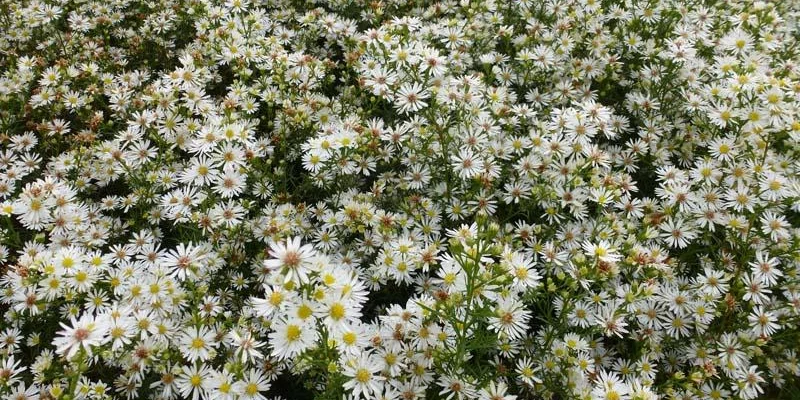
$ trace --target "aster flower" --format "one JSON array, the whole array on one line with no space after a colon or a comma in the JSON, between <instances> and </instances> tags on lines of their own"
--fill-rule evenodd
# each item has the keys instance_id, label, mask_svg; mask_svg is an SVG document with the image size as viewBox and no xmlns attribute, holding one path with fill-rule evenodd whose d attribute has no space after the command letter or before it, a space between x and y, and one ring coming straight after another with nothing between
<instances>
[{"instance_id":1,"label":"aster flower","mask_svg":"<svg viewBox=\"0 0 800 400\"><path fill-rule=\"evenodd\" d=\"M398 90L395 98L395 102L399 112L404 113L415 112L427 106L426 100L429 96L428 92L418 83L401 86Z\"/></svg>"},{"instance_id":2,"label":"aster flower","mask_svg":"<svg viewBox=\"0 0 800 400\"><path fill-rule=\"evenodd\" d=\"M253 362L263 358L263 354L258 349L266 345L263 342L256 340L251 331L245 331L241 333L234 330L229 332L226 338L229 343L233 348L242 363Z\"/></svg>"},{"instance_id":3,"label":"aster flower","mask_svg":"<svg viewBox=\"0 0 800 400\"><path fill-rule=\"evenodd\" d=\"M494 330L502 333L513 339L521 338L527 328L527 323L531 316L530 312L524 309L523 303L510 299L501 299L498 303L495 313L496 315L489 318L490 327Z\"/></svg>"},{"instance_id":4,"label":"aster flower","mask_svg":"<svg viewBox=\"0 0 800 400\"><path fill-rule=\"evenodd\" d=\"M239 394L239 398L243 399L266 400L266 397L261 393L268 391L271 386L265 376L256 370L250 368L249 372L244 379L235 383L233 388L235 392Z\"/></svg>"},{"instance_id":5,"label":"aster flower","mask_svg":"<svg viewBox=\"0 0 800 400\"><path fill-rule=\"evenodd\" d=\"M19 374L28 368L25 366L19 366L21 360L15 360L14 356L12 355L3 360L0 364L0 376L4 385L11 387L15 386L20 379Z\"/></svg>"},{"instance_id":6,"label":"aster flower","mask_svg":"<svg viewBox=\"0 0 800 400\"><path fill-rule=\"evenodd\" d=\"M665 239L670 246L680 248L685 248L697 235L690 223L682 219L676 219L670 218L661 227L662 232L661 236Z\"/></svg>"},{"instance_id":7,"label":"aster flower","mask_svg":"<svg viewBox=\"0 0 800 400\"><path fill-rule=\"evenodd\" d=\"M273 331L269 335L269 341L273 349L271 354L280 359L284 359L293 357L307 349L311 348L317 336L317 332L307 322L295 319L285 320L287 321L279 320L274 324Z\"/></svg>"},{"instance_id":8,"label":"aster flower","mask_svg":"<svg viewBox=\"0 0 800 400\"><path fill-rule=\"evenodd\" d=\"M367 353L350 360L347 362L342 370L342 374L350 379L343 384L343 388L351 390L354 398L363 398L368 399L380 392L381 392L385 378L376 374L382 370L380 364L374 354Z\"/></svg>"},{"instance_id":9,"label":"aster flower","mask_svg":"<svg viewBox=\"0 0 800 400\"><path fill-rule=\"evenodd\" d=\"M617 253L617 249L606 241L602 240L598 243L593 243L588 241L584 242L582 246L586 255L594 258L595 257L601 261L608 262L615 262L620 261L621 255Z\"/></svg>"},{"instance_id":10,"label":"aster flower","mask_svg":"<svg viewBox=\"0 0 800 400\"><path fill-rule=\"evenodd\" d=\"M619 337L628 332L626 328L627 324L622 315L619 315L613 303L600 307L596 316L595 317L595 324L603 328L605 334L609 336L613 334Z\"/></svg>"},{"instance_id":11,"label":"aster flower","mask_svg":"<svg viewBox=\"0 0 800 400\"><path fill-rule=\"evenodd\" d=\"M176 380L175 383L181 395L185 398L190 398L194 400L207 398L209 392L212 388L213 382L211 369L206 366L191 365L183 369L183 370Z\"/></svg>"},{"instance_id":12,"label":"aster flower","mask_svg":"<svg viewBox=\"0 0 800 400\"><path fill-rule=\"evenodd\" d=\"M270 256L273 257L263 262L265 267L278 272L284 275L284 282L306 283L310 280L308 276L311 271L312 259L315 254L312 246L308 244L301 246L300 236L288 239L284 242L277 242L270 245Z\"/></svg>"},{"instance_id":13,"label":"aster flower","mask_svg":"<svg viewBox=\"0 0 800 400\"><path fill-rule=\"evenodd\" d=\"M783 276L783 274L778 267L780 262L777 258L771 257L766 253L762 251L756 251L755 260L748 263L752 270L754 277L761 279L763 283L769 287L774 286L779 278Z\"/></svg>"},{"instance_id":14,"label":"aster flower","mask_svg":"<svg viewBox=\"0 0 800 400\"><path fill-rule=\"evenodd\" d=\"M200 361L206 361L210 355L209 351L213 348L214 335L213 332L203 327L183 333L180 340L182 351L186 359L192 362L199 360Z\"/></svg>"},{"instance_id":15,"label":"aster flower","mask_svg":"<svg viewBox=\"0 0 800 400\"><path fill-rule=\"evenodd\" d=\"M67 358L71 358L81 350L85 351L87 355L92 356L92 348L104 344L108 339L109 324L105 316L96 318L90 315L84 315L77 319L73 317L70 320L70 326L60 322L62 330L58 332L58 336L53 341L57 353L63 355Z\"/></svg>"},{"instance_id":16,"label":"aster flower","mask_svg":"<svg viewBox=\"0 0 800 400\"><path fill-rule=\"evenodd\" d=\"M180 280L184 280L197 274L196 270L200 263L205 257L201 247L190 244L180 243L175 249L171 250L158 259L159 264L168 269L172 269L171 277L172 276Z\"/></svg>"},{"instance_id":17,"label":"aster flower","mask_svg":"<svg viewBox=\"0 0 800 400\"><path fill-rule=\"evenodd\" d=\"M754 334L765 337L769 337L779 329L782 327L776 323L778 318L771 312L765 310L760 306L756 306L748 317L748 321L750 322L751 328Z\"/></svg>"},{"instance_id":18,"label":"aster flower","mask_svg":"<svg viewBox=\"0 0 800 400\"><path fill-rule=\"evenodd\" d=\"M451 156L453 168L462 179L470 179L480 174L484 167L484 163L482 159L474 154L471 150L462 148L457 155Z\"/></svg>"},{"instance_id":19,"label":"aster flower","mask_svg":"<svg viewBox=\"0 0 800 400\"><path fill-rule=\"evenodd\" d=\"M464 380L454 376L444 376L436 383L443 388L439 394L443 396L448 400L454 399L458 400L477 397L477 392L474 387L474 385Z\"/></svg>"},{"instance_id":20,"label":"aster flower","mask_svg":"<svg viewBox=\"0 0 800 400\"><path fill-rule=\"evenodd\" d=\"M623 400L630 399L630 389L629 384L624 383L615 373L600 369L598 379L592 390L592 395L597 398L608 399L616 399Z\"/></svg>"}]
</instances>

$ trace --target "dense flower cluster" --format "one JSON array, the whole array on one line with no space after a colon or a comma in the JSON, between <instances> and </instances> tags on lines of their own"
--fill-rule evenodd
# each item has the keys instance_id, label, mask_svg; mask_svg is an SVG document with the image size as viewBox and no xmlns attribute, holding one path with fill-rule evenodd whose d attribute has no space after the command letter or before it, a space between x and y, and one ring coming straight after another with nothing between
<instances>
[{"instance_id":1,"label":"dense flower cluster","mask_svg":"<svg viewBox=\"0 0 800 400\"><path fill-rule=\"evenodd\" d=\"M266 0L26 0L0 3L0 397L12 399L295 399L603 399L614 400L755 398L798 395L800 314L800 3L789 1L570 0L314 1Z\"/></svg>"}]
</instances>

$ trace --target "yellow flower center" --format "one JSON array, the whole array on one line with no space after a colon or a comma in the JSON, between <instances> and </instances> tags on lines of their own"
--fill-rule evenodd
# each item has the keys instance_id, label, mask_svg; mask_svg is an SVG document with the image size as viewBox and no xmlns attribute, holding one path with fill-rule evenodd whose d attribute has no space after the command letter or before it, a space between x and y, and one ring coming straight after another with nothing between
<instances>
[{"instance_id":1,"label":"yellow flower center","mask_svg":"<svg viewBox=\"0 0 800 400\"><path fill-rule=\"evenodd\" d=\"M278 292L273 292L270 296L269 300L270 304L274 306L278 306L282 301L283 297L282 293Z\"/></svg>"},{"instance_id":2,"label":"yellow flower center","mask_svg":"<svg viewBox=\"0 0 800 400\"><path fill-rule=\"evenodd\" d=\"M361 369L358 369L355 376L357 381L361 383L367 383L371 378L371 373L367 370L363 368L359 368Z\"/></svg>"},{"instance_id":3,"label":"yellow flower center","mask_svg":"<svg viewBox=\"0 0 800 400\"><path fill-rule=\"evenodd\" d=\"M355 343L357 338L357 335L353 332L348 332L344 334L342 338L343 342L349 345L351 345Z\"/></svg>"},{"instance_id":4,"label":"yellow flower center","mask_svg":"<svg viewBox=\"0 0 800 400\"><path fill-rule=\"evenodd\" d=\"M307 305L303 303L298 309L297 313L298 317L304 320L310 317L312 313L312 309Z\"/></svg>"},{"instance_id":5,"label":"yellow flower center","mask_svg":"<svg viewBox=\"0 0 800 400\"><path fill-rule=\"evenodd\" d=\"M258 388L256 384L254 383L250 383L248 384L247 385L245 391L248 395L253 396L258 393Z\"/></svg>"},{"instance_id":6,"label":"yellow flower center","mask_svg":"<svg viewBox=\"0 0 800 400\"><path fill-rule=\"evenodd\" d=\"M205 343L203 339L201 338L194 338L191 343L191 348L196 349L202 349L205 345Z\"/></svg>"},{"instance_id":7,"label":"yellow flower center","mask_svg":"<svg viewBox=\"0 0 800 400\"><path fill-rule=\"evenodd\" d=\"M295 325L290 325L287 327L287 331L286 336L289 341L294 341L298 340L301 334L301 330L299 326Z\"/></svg>"},{"instance_id":8,"label":"yellow flower center","mask_svg":"<svg viewBox=\"0 0 800 400\"><path fill-rule=\"evenodd\" d=\"M340 303L334 303L330 308L330 316L335 320L339 320L344 317L345 313L345 309L343 305Z\"/></svg>"}]
</instances>

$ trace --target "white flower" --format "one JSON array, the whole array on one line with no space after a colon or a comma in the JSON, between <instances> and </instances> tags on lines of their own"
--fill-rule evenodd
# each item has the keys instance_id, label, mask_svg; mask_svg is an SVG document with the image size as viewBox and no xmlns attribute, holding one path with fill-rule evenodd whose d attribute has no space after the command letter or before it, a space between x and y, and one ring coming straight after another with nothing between
<instances>
[{"instance_id":1,"label":"white flower","mask_svg":"<svg viewBox=\"0 0 800 400\"><path fill-rule=\"evenodd\" d=\"M228 169L223 172L223 174L214 176L214 191L224 198L231 198L240 194L245 188L245 176L239 173L234 169Z\"/></svg>"},{"instance_id":2,"label":"white flower","mask_svg":"<svg viewBox=\"0 0 800 400\"><path fill-rule=\"evenodd\" d=\"M759 385L765 381L758 370L756 366L751 365L750 368L738 370L736 374L737 384L733 387L736 389L739 396L744 399L753 399L764 393L764 389Z\"/></svg>"},{"instance_id":3,"label":"white flower","mask_svg":"<svg viewBox=\"0 0 800 400\"><path fill-rule=\"evenodd\" d=\"M750 322L751 329L754 334L765 337L769 337L774 333L781 328L779 324L776 323L777 319L775 315L772 312L764 310L761 306L756 306L748 317L748 321Z\"/></svg>"},{"instance_id":4,"label":"white flower","mask_svg":"<svg viewBox=\"0 0 800 400\"><path fill-rule=\"evenodd\" d=\"M423 90L423 86L418 83L406 84L400 87L395 97L395 102L399 112L404 113L415 112L427 106L427 104L424 100L428 98L429 94L427 90Z\"/></svg>"},{"instance_id":5,"label":"white flower","mask_svg":"<svg viewBox=\"0 0 800 400\"><path fill-rule=\"evenodd\" d=\"M204 259L206 255L203 251L202 247L191 244L179 243L175 248L164 255L158 258L158 264L172 270L171 276L183 281L188 277L192 277L197 275L196 268L200 265L200 261Z\"/></svg>"},{"instance_id":6,"label":"white flower","mask_svg":"<svg viewBox=\"0 0 800 400\"><path fill-rule=\"evenodd\" d=\"M597 380L592 390L592 397L598 399L603 399L626 400L630 399L630 386L619 378L616 373L607 371L604 369L600 369Z\"/></svg>"},{"instance_id":7,"label":"white flower","mask_svg":"<svg viewBox=\"0 0 800 400\"><path fill-rule=\"evenodd\" d=\"M244 379L235 383L233 389L239 394L239 398L243 399L266 400L266 397L261 393L268 391L271 386L265 376L255 369L250 369L249 372Z\"/></svg>"},{"instance_id":8,"label":"white flower","mask_svg":"<svg viewBox=\"0 0 800 400\"><path fill-rule=\"evenodd\" d=\"M235 400L237 394L234 390L233 385L234 376L229 372L225 371L212 371L213 390L209 393L212 398L223 400Z\"/></svg>"},{"instance_id":9,"label":"white flower","mask_svg":"<svg viewBox=\"0 0 800 400\"><path fill-rule=\"evenodd\" d=\"M177 387L181 395L185 398L190 398L193 400L203 399L207 398L208 392L212 389L214 382L211 371L207 365L191 365L182 371L176 382Z\"/></svg>"},{"instance_id":10,"label":"white flower","mask_svg":"<svg viewBox=\"0 0 800 400\"><path fill-rule=\"evenodd\" d=\"M263 354L258 349L264 346L266 343L256 340L251 331L245 331L242 333L233 330L228 333L226 338L231 346L234 347L235 354L239 357L242 363L253 362L258 359L263 358Z\"/></svg>"},{"instance_id":11,"label":"white flower","mask_svg":"<svg viewBox=\"0 0 800 400\"><path fill-rule=\"evenodd\" d=\"M20 216L22 224L28 228L36 230L41 229L47 224L52 222L53 218L47 205L44 198L30 194L28 191L28 186L23 192L17 200L13 204L14 213Z\"/></svg>"},{"instance_id":12,"label":"white flower","mask_svg":"<svg viewBox=\"0 0 800 400\"><path fill-rule=\"evenodd\" d=\"M769 235L771 240L776 241L790 238L789 228L791 227L789 223L783 215L779 215L771 211L766 211L760 218L762 226L761 229L764 234Z\"/></svg>"},{"instance_id":13,"label":"white flower","mask_svg":"<svg viewBox=\"0 0 800 400\"><path fill-rule=\"evenodd\" d=\"M455 376L444 375L438 380L437 384L444 389L438 393L440 396L445 395L445 400L458 399L470 399L477 398L478 393L473 384Z\"/></svg>"},{"instance_id":14,"label":"white flower","mask_svg":"<svg viewBox=\"0 0 800 400\"><path fill-rule=\"evenodd\" d=\"M78 351L82 349L90 356L92 355L92 347L99 346L107 342L108 338L109 325L105 316L98 317L96 318L90 315L83 315L80 319L70 318L71 326L61 323L62 330L58 332L58 336L53 341L57 353L63 355L70 360Z\"/></svg>"},{"instance_id":15,"label":"white flower","mask_svg":"<svg viewBox=\"0 0 800 400\"><path fill-rule=\"evenodd\" d=\"M518 360L516 366L516 371L523 383L527 385L532 386L536 383L542 383L541 378L537 375L540 371L540 366L534 367L531 360L523 357L523 358Z\"/></svg>"},{"instance_id":16,"label":"white flower","mask_svg":"<svg viewBox=\"0 0 800 400\"><path fill-rule=\"evenodd\" d=\"M774 257L770 257L766 252L757 249L755 256L755 261L747 263L752 268L753 277L760 278L765 285L770 287L775 285L783 275L781 271L778 267L780 263L778 259Z\"/></svg>"},{"instance_id":17,"label":"white flower","mask_svg":"<svg viewBox=\"0 0 800 400\"><path fill-rule=\"evenodd\" d=\"M301 237L286 239L286 242L277 242L270 245L270 256L273 258L264 261L264 265L271 270L274 270L284 274L284 283L290 282L299 283L307 283L309 279L310 268L313 264L313 258L316 254L311 244L301 245Z\"/></svg>"},{"instance_id":18,"label":"white flower","mask_svg":"<svg viewBox=\"0 0 800 400\"><path fill-rule=\"evenodd\" d=\"M467 148L461 148L458 155L452 155L451 158L453 168L462 179L470 179L479 175L484 169L484 162L479 156L475 155L471 149Z\"/></svg>"},{"instance_id":19,"label":"white flower","mask_svg":"<svg viewBox=\"0 0 800 400\"><path fill-rule=\"evenodd\" d=\"M508 390L508 386L503 382L498 383L491 381L488 387L480 390L479 395L479 400L516 400L518 396L507 394Z\"/></svg>"},{"instance_id":20,"label":"white flower","mask_svg":"<svg viewBox=\"0 0 800 400\"><path fill-rule=\"evenodd\" d=\"M661 225L662 232L661 236L670 246L682 249L689 245L689 244L697 235L693 229L691 223L690 223L683 219L677 218L669 218L666 222Z\"/></svg>"},{"instance_id":21,"label":"white flower","mask_svg":"<svg viewBox=\"0 0 800 400\"><path fill-rule=\"evenodd\" d=\"M291 319L287 320L277 320L272 327L273 331L269 335L269 341L273 349L271 354L280 359L284 359L291 358L311 347L314 343L317 337L317 331L305 321L297 319Z\"/></svg>"},{"instance_id":22,"label":"white flower","mask_svg":"<svg viewBox=\"0 0 800 400\"><path fill-rule=\"evenodd\" d=\"M333 291L324 298L319 311L319 315L327 327L330 331L338 333L349 328L350 324L358 320L361 315L357 303L343 296L337 291Z\"/></svg>"},{"instance_id":23,"label":"white flower","mask_svg":"<svg viewBox=\"0 0 800 400\"><path fill-rule=\"evenodd\" d=\"M618 250L605 240L601 240L597 243L593 243L587 240L582 244L585 254L590 257L599 259L600 261L609 262L616 262L621 259L621 255L616 251Z\"/></svg>"},{"instance_id":24,"label":"white flower","mask_svg":"<svg viewBox=\"0 0 800 400\"><path fill-rule=\"evenodd\" d=\"M377 374L382 368L380 361L373 353L368 352L360 355L352 359L346 361L342 370L342 374L350 379L341 386L345 389L351 390L354 398L361 398L370 399L375 398L374 395L381 391L383 387L385 379L383 376Z\"/></svg>"},{"instance_id":25,"label":"white flower","mask_svg":"<svg viewBox=\"0 0 800 400\"><path fill-rule=\"evenodd\" d=\"M744 366L748 359L746 354L744 353L742 345L734 334L728 333L724 333L720 338L717 344L717 349L719 353L719 357L726 363L730 363L733 368L738 369Z\"/></svg>"},{"instance_id":26,"label":"white flower","mask_svg":"<svg viewBox=\"0 0 800 400\"><path fill-rule=\"evenodd\" d=\"M205 361L209 359L210 351L213 346L214 336L213 332L204 327L200 327L183 333L181 336L180 343L183 356L191 362L198 361Z\"/></svg>"},{"instance_id":27,"label":"white flower","mask_svg":"<svg viewBox=\"0 0 800 400\"><path fill-rule=\"evenodd\" d=\"M624 315L618 313L614 303L609 304L605 304L599 308L597 313L594 318L595 324L603 328L604 332L607 336L615 335L620 337L629 331L625 328L627 324L624 319Z\"/></svg>"},{"instance_id":28,"label":"white flower","mask_svg":"<svg viewBox=\"0 0 800 400\"><path fill-rule=\"evenodd\" d=\"M531 312L527 310L522 302L512 298L499 299L494 316L489 318L490 328L495 331L500 332L506 335L511 339L517 339L522 337L528 328L528 322L531 317Z\"/></svg>"},{"instance_id":29,"label":"white flower","mask_svg":"<svg viewBox=\"0 0 800 400\"><path fill-rule=\"evenodd\" d=\"M0 381L8 387L13 387L20 379L19 374L28 368L25 366L19 366L21 360L15 360L14 355L10 355L1 362L0 363Z\"/></svg>"}]
</instances>

